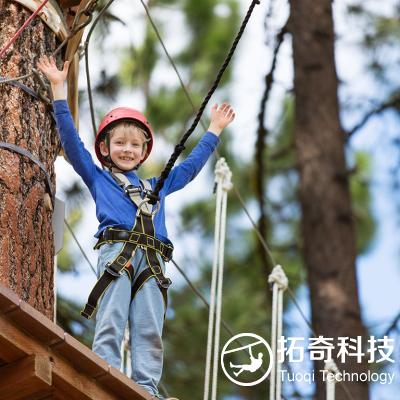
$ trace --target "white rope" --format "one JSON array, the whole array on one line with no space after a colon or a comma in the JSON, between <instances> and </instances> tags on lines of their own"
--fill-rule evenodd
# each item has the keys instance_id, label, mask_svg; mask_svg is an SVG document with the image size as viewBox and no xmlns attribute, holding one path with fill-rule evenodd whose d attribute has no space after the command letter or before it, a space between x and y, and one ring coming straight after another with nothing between
<instances>
[{"instance_id":1,"label":"white rope","mask_svg":"<svg viewBox=\"0 0 400 400\"><path fill-rule=\"evenodd\" d=\"M341 376L341 374L338 368L333 360L325 361L324 372L326 384L326 400L335 400L335 386Z\"/></svg>"},{"instance_id":2,"label":"white rope","mask_svg":"<svg viewBox=\"0 0 400 400\"><path fill-rule=\"evenodd\" d=\"M217 272L217 260L218 262L217 246L214 245L214 250L212 272L212 276L210 298L209 318L208 325L207 350L205 370L205 376L204 393L203 400L208 400L209 397L211 366L212 342L213 329L214 325L215 303L216 288ZM217 186L217 199L216 201L217 205L216 209L215 222L214 243L216 244L220 235L220 207L218 207L219 201L220 191L220 186Z\"/></svg>"},{"instance_id":3,"label":"white rope","mask_svg":"<svg viewBox=\"0 0 400 400\"><path fill-rule=\"evenodd\" d=\"M283 290L279 288L278 295L278 307L277 330L277 350L282 351L283 345L281 340L282 336L283 314ZM281 373L281 363L277 358L276 365L276 399L281 400L281 388L282 384Z\"/></svg>"},{"instance_id":4,"label":"white rope","mask_svg":"<svg viewBox=\"0 0 400 400\"><path fill-rule=\"evenodd\" d=\"M278 286L273 284L272 309L271 334L271 346L272 354L274 358L272 365L270 376L270 394L269 399L274 400L276 391L275 387L276 381L276 376L277 370L276 372L277 352L277 333L276 329L277 323L277 313L278 305L277 307L278 301Z\"/></svg>"},{"instance_id":5,"label":"white rope","mask_svg":"<svg viewBox=\"0 0 400 400\"><path fill-rule=\"evenodd\" d=\"M122 357L121 370L124 374L129 376L130 375L131 361L130 342L129 337L129 330L128 325L125 329L123 340L121 346L121 355Z\"/></svg>"},{"instance_id":6,"label":"white rope","mask_svg":"<svg viewBox=\"0 0 400 400\"><path fill-rule=\"evenodd\" d=\"M283 294L288 286L288 280L281 266L277 265L268 277L268 281L272 286L273 295L272 304L271 348L274 359L272 365L270 381L270 400L281 400L281 363L278 356L282 349L282 344L281 340L282 334L283 306Z\"/></svg>"},{"instance_id":7,"label":"white rope","mask_svg":"<svg viewBox=\"0 0 400 400\"><path fill-rule=\"evenodd\" d=\"M223 276L224 256L224 250L226 219L227 197L227 191L232 188L231 179L232 174L224 159L220 158L216 164L215 173L215 180L217 185L216 192L216 207L213 263L211 287L207 347L205 374L204 393L203 400L209 400L211 369L212 346L214 342L211 400L216 400L219 357L220 332L222 301ZM215 315L215 332L213 336L214 326L214 313Z\"/></svg>"}]
</instances>

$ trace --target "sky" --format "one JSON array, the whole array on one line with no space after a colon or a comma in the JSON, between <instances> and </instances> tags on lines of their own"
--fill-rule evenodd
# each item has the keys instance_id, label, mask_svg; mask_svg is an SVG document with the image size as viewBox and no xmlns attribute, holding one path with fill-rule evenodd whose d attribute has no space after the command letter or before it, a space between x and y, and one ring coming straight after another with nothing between
<instances>
[{"instance_id":1,"label":"sky","mask_svg":"<svg viewBox=\"0 0 400 400\"><path fill-rule=\"evenodd\" d=\"M397 292L400 285L399 250L398 238L400 232L394 203L387 176L394 157L388 157L389 139L396 135L397 123L393 116L388 115L373 120L351 140L350 147L366 151L373 156L373 212L378 224L378 230L370 249L357 259L357 273L363 318L366 326L373 326L376 334L382 333L387 325L400 310L400 297ZM234 58L232 84L230 88L230 99L237 111L237 117L231 131L234 136L233 150L238 157L249 158L253 152L258 109L264 75L269 69L271 52L265 51L263 21L270 2L264 1L256 8ZM334 2L335 26L339 39L336 46L336 58L338 73L342 83L340 94L343 98L348 94L368 98L371 91L375 89L373 80L364 73L365 57L358 49L357 42L360 36L343 16L344 7L352 1L346 0ZM91 70L94 77L105 64L104 60L111 59L120 44L139 41L143 24L142 9L125 0L114 3L111 10L129 21L126 26L117 25L105 44L106 56L97 54L95 48L91 48ZM288 38L280 53L275 87L268 108L268 124L273 124L279 113L279 105L286 90L291 89L293 74L291 56L291 42ZM84 304L90 289L95 282L95 277L83 259L78 265L79 275L57 274L57 287L60 293ZM92 236L97 229L94 204L89 200L85 206L85 218L76 233L92 263L96 265L96 253L92 250L95 240ZM182 45L182 22L173 11L168 17L160 16L165 20L170 20L170 25L165 27L166 45L173 55ZM213 183L208 181L206 174L202 173L195 184L173 198L171 202L177 209L195 194L202 196L210 195ZM75 175L75 171L60 157L56 163L57 185L59 192ZM392 400L400 388L400 380L398 375L396 382L389 387L373 386L371 400ZM286 18L288 10L286 3L275 1L274 17L269 26L269 32L274 33ZM85 143L91 143L90 115L86 112L80 114L80 133ZM125 92L116 102L115 106L134 103L140 107L141 99ZM307 314L309 308L307 291L302 287L298 293L299 302ZM358 115L342 115L344 128L350 128L358 119ZM383 0L378 3L383 12L390 12L393 1ZM170 79L176 79L166 62L160 72ZM298 321L299 325L305 324L291 307L286 316ZM180 262L186 257L182 248L177 247L175 257ZM86 88L82 61L79 85L81 89ZM110 73L115 72L118 67L115 63L105 62ZM170 149L165 150L156 144L154 152L161 152L167 158ZM171 238L178 234L170 222L169 227ZM250 2L242 0L242 16ZM175 271L171 270L171 277L182 283ZM185 239L185 248L193 244L189 237ZM218 11L222 16L226 10L221 6ZM223 101L219 92L214 101ZM169 215L171 220L176 210L170 210Z\"/></svg>"}]
</instances>

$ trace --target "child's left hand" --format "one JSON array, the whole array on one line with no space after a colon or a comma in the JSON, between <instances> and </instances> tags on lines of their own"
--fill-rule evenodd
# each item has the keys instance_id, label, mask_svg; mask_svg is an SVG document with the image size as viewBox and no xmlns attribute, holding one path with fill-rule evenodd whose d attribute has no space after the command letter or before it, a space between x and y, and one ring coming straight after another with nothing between
<instances>
[{"instance_id":1,"label":"child's left hand","mask_svg":"<svg viewBox=\"0 0 400 400\"><path fill-rule=\"evenodd\" d=\"M229 103L224 103L219 106L216 104L212 107L211 112L211 119L209 129L207 130L219 136L223 129L229 125L233 121L235 117L235 112Z\"/></svg>"}]
</instances>

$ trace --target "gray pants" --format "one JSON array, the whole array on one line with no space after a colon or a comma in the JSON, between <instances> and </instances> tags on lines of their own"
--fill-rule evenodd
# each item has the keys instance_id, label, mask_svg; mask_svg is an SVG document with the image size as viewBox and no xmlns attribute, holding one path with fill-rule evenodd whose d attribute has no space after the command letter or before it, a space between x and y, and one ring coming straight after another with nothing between
<instances>
[{"instance_id":1,"label":"gray pants","mask_svg":"<svg viewBox=\"0 0 400 400\"><path fill-rule=\"evenodd\" d=\"M164 318L164 303L162 294L154 277L149 279L136 294L131 303L131 291L132 283L126 271L124 274L113 281L99 302L96 318L95 335L92 350L115 368L120 369L121 365L121 345L127 323L129 323L130 334L132 379L153 395L158 396L158 384L161 378L163 361L163 354L162 333ZM112 261L122 248L123 243L116 243L112 244L105 244L100 248L97 268L99 277L101 275L107 262ZM147 261L143 250L138 248L131 262L134 269L134 280L147 266ZM158 254L161 267L165 272L165 264Z\"/></svg>"}]
</instances>

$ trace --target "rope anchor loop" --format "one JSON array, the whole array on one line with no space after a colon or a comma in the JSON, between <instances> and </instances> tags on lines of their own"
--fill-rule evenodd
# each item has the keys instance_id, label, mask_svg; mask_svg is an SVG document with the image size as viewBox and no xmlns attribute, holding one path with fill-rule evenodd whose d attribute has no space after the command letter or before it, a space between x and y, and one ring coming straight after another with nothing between
<instances>
[{"instance_id":1,"label":"rope anchor loop","mask_svg":"<svg viewBox=\"0 0 400 400\"><path fill-rule=\"evenodd\" d=\"M268 281L271 285L276 284L280 290L285 291L288 287L288 279L281 265L276 265L271 273L268 278Z\"/></svg>"},{"instance_id":2,"label":"rope anchor loop","mask_svg":"<svg viewBox=\"0 0 400 400\"><path fill-rule=\"evenodd\" d=\"M225 158L221 157L217 162L215 168L215 180L216 184L221 184L221 188L226 192L233 188L232 179L232 173L227 163L226 162Z\"/></svg>"}]
</instances>

